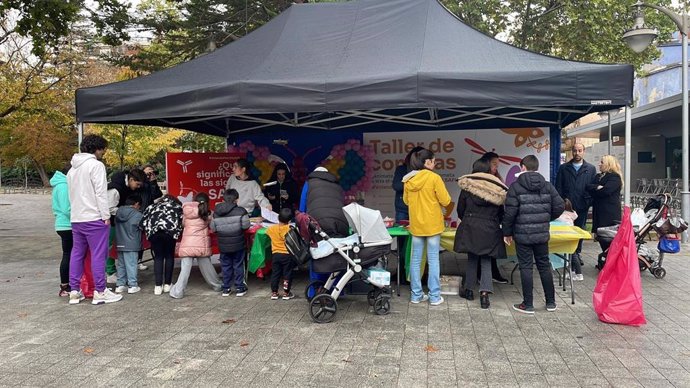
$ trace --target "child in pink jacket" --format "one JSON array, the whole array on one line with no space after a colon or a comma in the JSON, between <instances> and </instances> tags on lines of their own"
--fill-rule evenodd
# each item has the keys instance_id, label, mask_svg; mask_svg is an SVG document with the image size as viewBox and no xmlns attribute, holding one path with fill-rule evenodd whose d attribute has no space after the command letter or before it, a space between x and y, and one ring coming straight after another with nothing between
<instances>
[{"instance_id":1,"label":"child in pink jacket","mask_svg":"<svg viewBox=\"0 0 690 388\"><path fill-rule=\"evenodd\" d=\"M220 291L221 285L218 274L211 263L210 258L212 253L211 246L211 240L209 234L209 226L211 219L209 196L202 192L197 194L192 202L183 203L183 230L178 255L181 259L181 270L176 283L170 288L170 296L177 299L182 298L187 285L193 262L196 257L199 268L206 282L216 291Z\"/></svg>"}]
</instances>

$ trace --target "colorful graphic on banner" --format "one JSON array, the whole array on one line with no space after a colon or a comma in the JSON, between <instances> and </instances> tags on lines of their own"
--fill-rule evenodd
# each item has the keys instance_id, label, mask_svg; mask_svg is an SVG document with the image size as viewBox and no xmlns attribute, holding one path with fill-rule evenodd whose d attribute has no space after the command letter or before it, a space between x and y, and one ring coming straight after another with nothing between
<instances>
[{"instance_id":1,"label":"colorful graphic on banner","mask_svg":"<svg viewBox=\"0 0 690 388\"><path fill-rule=\"evenodd\" d=\"M274 165L278 163L285 163L285 161L276 155L272 155L268 147L255 145L251 140L247 140L236 146L228 146L227 150L231 153L236 153L246 155L246 159L250 164L249 174L258 179L260 183L265 183L269 180L272 173Z\"/></svg>"},{"instance_id":2,"label":"colorful graphic on banner","mask_svg":"<svg viewBox=\"0 0 690 388\"><path fill-rule=\"evenodd\" d=\"M355 198L360 194L370 190L373 174L373 162L375 157L373 147L366 145L362 145L360 141L356 139L349 139L346 143L333 146L330 156L321 162L321 166L325 167L338 178L345 192L346 197Z\"/></svg>"},{"instance_id":3,"label":"colorful graphic on banner","mask_svg":"<svg viewBox=\"0 0 690 388\"><path fill-rule=\"evenodd\" d=\"M207 192L211 200L211 209L217 203L222 201L222 194L228 179L232 173L232 163L238 159L245 157L244 153L235 152L231 153L166 153L166 166L167 188L168 193L175 196L183 202L191 201L198 192Z\"/></svg>"},{"instance_id":4,"label":"colorful graphic on banner","mask_svg":"<svg viewBox=\"0 0 690 388\"><path fill-rule=\"evenodd\" d=\"M471 172L472 163L485 152L492 151L500 155L499 174L508 185L515 180L515 174L520 171L519 162L526 155L533 154L538 157L540 164L539 172L548 180L550 161L549 155L550 141L547 128L506 128L474 130L419 132L397 132L363 133L364 144L372 147L374 152L372 189L367 192L366 206L381 210L384 216L394 217L394 192L392 188L392 179L396 167L401 164L409 151L418 144L435 152L436 162L435 171L442 177L448 189L452 199L456 201L460 191L455 180L461 176ZM452 215L456 218L455 210Z\"/></svg>"}]
</instances>

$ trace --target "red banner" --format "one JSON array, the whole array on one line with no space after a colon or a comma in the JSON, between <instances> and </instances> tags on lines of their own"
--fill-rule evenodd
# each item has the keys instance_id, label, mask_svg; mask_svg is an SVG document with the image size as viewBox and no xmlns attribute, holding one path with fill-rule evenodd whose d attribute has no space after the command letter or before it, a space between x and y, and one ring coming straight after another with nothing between
<instances>
[{"instance_id":1,"label":"red banner","mask_svg":"<svg viewBox=\"0 0 690 388\"><path fill-rule=\"evenodd\" d=\"M222 195L228 179L232 173L232 163L238 159L245 157L245 153L232 153L224 152L222 153L166 153L166 162L167 192L177 197L183 202L191 201L194 195L200 192L204 192L208 194L211 200L212 210L217 202L222 202Z\"/></svg>"}]
</instances>

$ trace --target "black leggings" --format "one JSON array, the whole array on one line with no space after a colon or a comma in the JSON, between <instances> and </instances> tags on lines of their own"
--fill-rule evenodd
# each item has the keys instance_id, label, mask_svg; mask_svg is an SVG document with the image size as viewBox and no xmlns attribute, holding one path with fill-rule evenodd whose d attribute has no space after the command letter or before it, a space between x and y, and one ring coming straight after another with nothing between
<instances>
[{"instance_id":1,"label":"black leggings","mask_svg":"<svg viewBox=\"0 0 690 388\"><path fill-rule=\"evenodd\" d=\"M166 233L162 232L152 235L149 239L151 243L151 248L154 254L154 264L155 286L161 286L164 284L171 284L172 280L174 264L174 253L176 241L173 237Z\"/></svg>"},{"instance_id":2,"label":"black leggings","mask_svg":"<svg viewBox=\"0 0 690 388\"><path fill-rule=\"evenodd\" d=\"M61 237L62 251L62 258L60 264L60 278L61 284L69 284L69 270L70 258L73 245L73 238L71 230L63 230L56 233Z\"/></svg>"}]
</instances>

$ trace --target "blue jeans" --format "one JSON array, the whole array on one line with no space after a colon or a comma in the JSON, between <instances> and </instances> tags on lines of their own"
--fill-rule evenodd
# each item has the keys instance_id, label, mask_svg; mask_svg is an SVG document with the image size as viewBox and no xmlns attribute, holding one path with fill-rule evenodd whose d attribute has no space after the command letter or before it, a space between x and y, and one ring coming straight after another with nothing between
<instances>
[{"instance_id":1,"label":"blue jeans","mask_svg":"<svg viewBox=\"0 0 690 388\"><path fill-rule=\"evenodd\" d=\"M416 236L412 236L412 244L410 276L411 286L411 299L415 301L421 300L423 296L423 291L421 283L421 262L424 245L426 242L427 254L427 259L429 268L428 279L429 298L431 302L436 302L440 300L440 263L439 259L440 239L441 235L420 237Z\"/></svg>"},{"instance_id":2,"label":"blue jeans","mask_svg":"<svg viewBox=\"0 0 690 388\"><path fill-rule=\"evenodd\" d=\"M244 281L244 263L245 249L236 252L226 253L220 253L220 260L223 278L223 290L230 290L233 283L236 291L242 291L246 289Z\"/></svg>"},{"instance_id":3,"label":"blue jeans","mask_svg":"<svg viewBox=\"0 0 690 388\"><path fill-rule=\"evenodd\" d=\"M116 263L117 275L117 279L116 286L123 286L127 285L130 287L138 286L137 278L138 268L138 251L126 252L122 252L118 251L118 259Z\"/></svg>"}]
</instances>

